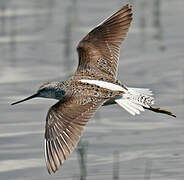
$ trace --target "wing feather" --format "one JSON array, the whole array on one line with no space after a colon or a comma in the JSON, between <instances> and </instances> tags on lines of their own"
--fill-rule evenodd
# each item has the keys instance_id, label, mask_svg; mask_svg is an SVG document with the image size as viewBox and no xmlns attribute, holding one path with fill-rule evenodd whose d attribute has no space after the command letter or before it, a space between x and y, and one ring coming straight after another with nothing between
<instances>
[{"instance_id":1,"label":"wing feather","mask_svg":"<svg viewBox=\"0 0 184 180\"><path fill-rule=\"evenodd\" d=\"M77 49L79 57L79 63L78 68L75 75L78 76L90 76L89 71L89 70L94 73L109 77L114 80L116 76L117 66L119 58L120 46L126 35L128 31L130 24L132 20L131 6L130 5L126 5L119 10L110 17L95 28L83 38L81 42L78 45Z\"/></svg>"},{"instance_id":2,"label":"wing feather","mask_svg":"<svg viewBox=\"0 0 184 180\"><path fill-rule=\"evenodd\" d=\"M58 169L73 151L77 144L84 128L88 121L94 113L99 106L103 104L104 100L96 99L89 101L85 104L80 104L81 100L87 97L83 97L72 97L61 100L49 109L46 121L45 142L45 156L48 171L50 174L58 170Z\"/></svg>"}]
</instances>

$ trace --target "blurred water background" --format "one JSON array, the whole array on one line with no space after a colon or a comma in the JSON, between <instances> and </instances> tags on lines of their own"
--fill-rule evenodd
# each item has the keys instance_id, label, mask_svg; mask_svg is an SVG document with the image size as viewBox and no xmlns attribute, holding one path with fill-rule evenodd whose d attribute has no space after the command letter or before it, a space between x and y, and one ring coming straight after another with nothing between
<instances>
[{"instance_id":1,"label":"blurred water background","mask_svg":"<svg viewBox=\"0 0 184 180\"><path fill-rule=\"evenodd\" d=\"M0 135L0 180L45 180L49 179L96 180L116 180L120 179L127 180L184 180L184 174L184 46L184 0L78 0L0 0L0 7ZM15 101L33 94L43 82L55 80L61 81L71 75L75 70L78 63L78 58L75 49L79 41L94 27L111 14L127 3L133 4L133 22L127 37L122 46L119 67L119 79L127 85L137 87L149 87L155 92L157 105L173 111L177 115L176 119L168 116L149 112L133 117L116 105L101 108L90 121L85 130L77 149L64 164L56 174L49 176L45 167L43 142L45 119L49 107L54 104L55 100L38 99L32 100L13 107L9 105Z\"/></svg>"}]
</instances>

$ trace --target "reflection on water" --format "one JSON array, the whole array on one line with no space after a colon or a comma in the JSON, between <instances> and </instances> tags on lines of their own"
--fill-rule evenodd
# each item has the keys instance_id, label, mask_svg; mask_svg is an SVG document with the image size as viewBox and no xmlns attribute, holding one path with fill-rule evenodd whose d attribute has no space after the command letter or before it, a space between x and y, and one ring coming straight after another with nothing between
<instances>
[{"instance_id":1,"label":"reflection on water","mask_svg":"<svg viewBox=\"0 0 184 180\"><path fill-rule=\"evenodd\" d=\"M70 75L72 73L73 69L71 66L71 65L74 60L73 58L72 60L72 42L73 44L72 39L73 35L72 31L74 28L75 23L76 25L77 17L77 0L72 0L72 1L71 5L68 6L66 10L66 19L65 32L64 38L65 36L64 43L65 46L64 51L64 57L65 71L66 69L65 73Z\"/></svg>"},{"instance_id":2,"label":"reflection on water","mask_svg":"<svg viewBox=\"0 0 184 180\"><path fill-rule=\"evenodd\" d=\"M148 159L147 161L146 159L145 167L144 180L150 180L151 179L152 165L152 161Z\"/></svg>"},{"instance_id":3,"label":"reflection on water","mask_svg":"<svg viewBox=\"0 0 184 180\"><path fill-rule=\"evenodd\" d=\"M159 44L159 49L162 51L164 51L166 48L163 41L163 28L161 22L161 1L159 0L155 0L153 6L154 10L153 11L153 26L155 27L156 31L156 33L154 37L158 40Z\"/></svg>"},{"instance_id":4,"label":"reflection on water","mask_svg":"<svg viewBox=\"0 0 184 180\"><path fill-rule=\"evenodd\" d=\"M145 0L141 2L140 5L141 11L141 15L139 23L139 27L141 32L140 34L141 38L140 43L141 43L140 45L141 49L142 47L144 51L145 47L146 35L146 13L145 15L146 6L147 2L146 4L147 0L146 2Z\"/></svg>"},{"instance_id":5,"label":"reflection on water","mask_svg":"<svg viewBox=\"0 0 184 180\"><path fill-rule=\"evenodd\" d=\"M86 164L87 160L87 156L88 142L86 141L81 141L80 139L77 149L78 156L80 171L80 180L86 180L87 176L87 169Z\"/></svg>"},{"instance_id":6,"label":"reflection on water","mask_svg":"<svg viewBox=\"0 0 184 180\"><path fill-rule=\"evenodd\" d=\"M118 180L119 178L119 163L120 155L119 151L114 151L113 156L113 180Z\"/></svg>"},{"instance_id":7,"label":"reflection on water","mask_svg":"<svg viewBox=\"0 0 184 180\"><path fill-rule=\"evenodd\" d=\"M151 5L147 0L142 0L140 3L140 12L141 10L139 23L140 33L140 38L141 36L140 43L141 43L140 46L143 51L145 50L147 44L146 43L150 35L151 34L147 34L150 30L154 32L153 36L158 42L158 49L162 51L164 51L166 47L165 46L163 40L163 29L161 21L162 21L161 12L161 5L162 1L158 0L154 0ZM152 17L147 16L147 12L150 7L152 8L151 10L153 13ZM150 29L149 24L150 22L148 21L153 21L153 29ZM149 31L147 30L149 29Z\"/></svg>"},{"instance_id":8,"label":"reflection on water","mask_svg":"<svg viewBox=\"0 0 184 180\"><path fill-rule=\"evenodd\" d=\"M183 35L183 25L182 21L184 1L137 0L115 1L106 0L96 1L84 0L58 1L54 0L22 1L10 1L0 0L0 82L1 86L0 95L1 122L0 131L0 175L2 179L30 179L50 179L46 171L43 154L43 138L45 118L48 109L56 101L44 100L34 100L15 107L9 107L11 102L33 93L42 82L53 80L62 80L73 73L78 63L75 49L77 44L88 31L102 20L127 3L133 4L134 19L127 38L123 43L119 65L119 78L129 86L144 87L150 87L156 95L156 101L161 105L175 112L177 116L176 120L150 112L146 112L139 116L133 117L117 106L102 107L89 123L76 150L57 173L51 177L53 179L84 179L88 180L95 179L142 179L177 179L184 177L183 126L184 90Z\"/></svg>"},{"instance_id":9,"label":"reflection on water","mask_svg":"<svg viewBox=\"0 0 184 180\"><path fill-rule=\"evenodd\" d=\"M7 35L10 37L10 41L9 44L10 48L8 52L11 52L10 55L11 66L14 67L16 64L17 56L16 58L17 52L16 54L17 50L17 44L16 40L17 32L17 22L16 7L13 7L12 10L12 14L14 14L14 16L11 16L9 19L9 31Z\"/></svg>"}]
</instances>

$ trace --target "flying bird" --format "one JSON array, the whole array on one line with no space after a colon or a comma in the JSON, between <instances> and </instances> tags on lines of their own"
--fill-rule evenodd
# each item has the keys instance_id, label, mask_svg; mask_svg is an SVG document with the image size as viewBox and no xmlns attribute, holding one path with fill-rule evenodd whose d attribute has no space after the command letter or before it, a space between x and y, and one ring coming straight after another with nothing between
<instances>
[{"instance_id":1,"label":"flying bird","mask_svg":"<svg viewBox=\"0 0 184 180\"><path fill-rule=\"evenodd\" d=\"M61 82L49 82L42 85L34 95L11 104L14 105L33 98L39 97L56 99L59 101L49 109L46 119L45 132L44 146L46 163L49 174L56 172L63 163L74 150L79 140L85 125L99 107L103 105L118 104L128 112L133 115L140 114L141 111L150 110L155 112L167 114L175 117L174 113L152 106L154 103L154 98L152 97L152 93L149 89L141 88L134 88L128 87L116 79L118 62L120 53L120 46L126 35L130 26L132 19L132 8L130 5L126 5L119 10L96 27L83 38L78 44L77 48L79 59L78 67L74 75L65 81Z\"/></svg>"}]
</instances>

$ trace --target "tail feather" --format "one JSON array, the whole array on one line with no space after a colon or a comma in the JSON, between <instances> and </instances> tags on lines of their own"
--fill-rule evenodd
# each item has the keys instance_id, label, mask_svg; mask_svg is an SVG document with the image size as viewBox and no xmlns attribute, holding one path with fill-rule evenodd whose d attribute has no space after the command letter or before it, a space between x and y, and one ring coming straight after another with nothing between
<instances>
[{"instance_id":1,"label":"tail feather","mask_svg":"<svg viewBox=\"0 0 184 180\"><path fill-rule=\"evenodd\" d=\"M127 102L127 103L134 108L140 111L145 111L143 107L140 105L130 101Z\"/></svg>"},{"instance_id":2,"label":"tail feather","mask_svg":"<svg viewBox=\"0 0 184 180\"><path fill-rule=\"evenodd\" d=\"M131 110L133 109L131 109L126 105L127 104L122 101L116 101L118 104L128 112L133 115L137 114L135 113L136 112Z\"/></svg>"},{"instance_id":3,"label":"tail feather","mask_svg":"<svg viewBox=\"0 0 184 180\"><path fill-rule=\"evenodd\" d=\"M128 88L128 89L130 93L134 93L134 95L137 91L137 94L147 95L148 96L152 96L153 94L151 90L146 88Z\"/></svg>"},{"instance_id":4,"label":"tail feather","mask_svg":"<svg viewBox=\"0 0 184 180\"><path fill-rule=\"evenodd\" d=\"M133 103L127 99L116 99L115 101L122 107L126 110L131 114L133 115L140 114L140 111L144 111L144 109L139 105Z\"/></svg>"},{"instance_id":5,"label":"tail feather","mask_svg":"<svg viewBox=\"0 0 184 180\"><path fill-rule=\"evenodd\" d=\"M133 115L140 114L140 111L145 111L145 109L159 113L161 113L166 114L171 116L176 117L172 112L162 109L158 107L152 107L152 106L154 103L154 99L152 96L152 91L148 90L150 89L138 88L128 88L128 91L124 94L123 94L121 98L117 97L116 99L115 97L115 102L117 103L131 114Z\"/></svg>"}]
</instances>

